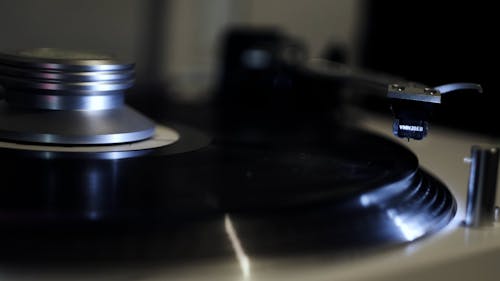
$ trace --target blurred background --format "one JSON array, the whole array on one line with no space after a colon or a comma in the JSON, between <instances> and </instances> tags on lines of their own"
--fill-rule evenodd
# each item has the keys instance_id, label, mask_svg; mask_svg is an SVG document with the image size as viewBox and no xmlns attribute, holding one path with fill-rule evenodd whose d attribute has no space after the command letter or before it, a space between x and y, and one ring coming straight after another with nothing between
<instances>
[{"instance_id":1,"label":"blurred background","mask_svg":"<svg viewBox=\"0 0 500 281\"><path fill-rule=\"evenodd\" d=\"M486 94L464 93L450 95L434 118L443 124L458 128L500 136L500 129L496 122L498 86L495 80L499 49L495 39L498 18L491 4L471 2L439 4L434 1L305 0L115 0L101 1L51 0L41 1L19 0L0 2L0 49L13 49L39 47L54 47L93 50L135 60L137 64L137 83L142 92L150 91L183 102L197 102L209 100L215 95L213 89L220 85L221 72L228 71L224 66L224 33L236 27L252 27L284 34L300 43L307 51L307 57L321 57L336 60L354 66L391 73L433 86L453 82L474 82L483 84ZM387 112L383 98L378 97L357 99L360 105L372 110ZM307 92L307 84L299 90Z\"/></svg>"}]
</instances>

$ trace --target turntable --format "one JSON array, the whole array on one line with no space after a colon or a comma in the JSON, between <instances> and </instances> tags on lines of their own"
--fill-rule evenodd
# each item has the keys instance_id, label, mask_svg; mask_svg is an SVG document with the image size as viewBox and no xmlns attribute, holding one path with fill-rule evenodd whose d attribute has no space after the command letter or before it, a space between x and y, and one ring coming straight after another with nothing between
<instances>
[{"instance_id":1,"label":"turntable","mask_svg":"<svg viewBox=\"0 0 500 281\"><path fill-rule=\"evenodd\" d=\"M0 214L3 272L8 277L23 277L26 269L38 279L64 279L75 274L90 279L106 278L145 280L169 279L250 280L397 280L403 278L396 266L421 273L413 275L420 280L436 264L450 267L463 264L463 257L485 253L483 266L489 266L490 258L498 256L500 234L494 225L494 202L498 151L494 148L474 147L473 152L467 225L484 227L478 230L461 226L464 216L464 176L446 172L452 162L461 157L472 138L464 135L451 137L436 129L428 143L409 143L410 148L395 139L379 134L391 125L383 118L365 118L363 113L357 114L358 122L348 122L307 111L307 115L290 114L287 110L257 112L259 118L248 118L247 106L239 112L223 110L210 112L217 123L204 131L163 117L152 120L125 104L124 91L133 85L133 64L100 55L51 49L37 49L0 55L0 80L4 88L4 99L0 105L0 157L3 177L0 192ZM436 102L432 96L447 92L446 88L433 88L433 93L417 84L404 88L391 84L388 91L396 116L394 133L400 137L421 139L427 123L411 123L421 116L400 108L410 102ZM444 145L456 146L453 155L432 155ZM443 261L451 255L459 259L455 264ZM461 87L474 87L469 84L452 84L451 90ZM455 270L459 275L468 269L464 266ZM425 169L413 151L419 153ZM494 274L480 280L493 280ZM442 174L448 181L439 180Z\"/></svg>"}]
</instances>

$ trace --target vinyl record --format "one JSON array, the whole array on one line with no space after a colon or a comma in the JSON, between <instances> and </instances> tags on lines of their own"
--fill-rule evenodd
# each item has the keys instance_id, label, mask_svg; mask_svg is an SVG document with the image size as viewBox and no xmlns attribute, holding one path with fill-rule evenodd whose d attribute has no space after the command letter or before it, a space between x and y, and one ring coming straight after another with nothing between
<instances>
[{"instance_id":1,"label":"vinyl record","mask_svg":"<svg viewBox=\"0 0 500 281\"><path fill-rule=\"evenodd\" d=\"M137 157L113 159L75 153L38 153L9 149L0 149L3 179L0 191L0 220L4 253L34 257L45 256L49 247L51 257L64 258L172 258L177 259L222 256L231 254L235 235L245 251L251 256L303 254L317 250L335 252L410 242L438 230L447 224L455 214L456 206L454 199L444 185L419 168L417 158L410 151L398 144L364 131L339 127L320 135L303 134L299 131L278 132L258 131L215 135L212 139L197 130L182 126L174 126L181 136L178 141L165 147L149 150Z\"/></svg>"}]
</instances>

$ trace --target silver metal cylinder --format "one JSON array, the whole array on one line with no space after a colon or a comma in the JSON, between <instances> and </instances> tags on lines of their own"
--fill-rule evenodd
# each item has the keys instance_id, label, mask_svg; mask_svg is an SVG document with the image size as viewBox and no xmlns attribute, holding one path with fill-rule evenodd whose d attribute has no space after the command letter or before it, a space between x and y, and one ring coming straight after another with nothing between
<instances>
[{"instance_id":1,"label":"silver metal cylinder","mask_svg":"<svg viewBox=\"0 0 500 281\"><path fill-rule=\"evenodd\" d=\"M5 90L0 101L0 139L17 142L74 145L91 145L112 144L141 141L153 136L156 124L124 104L124 92L134 85L134 64L127 61L116 60L108 56L94 53L47 48L21 51L0 52L0 84Z\"/></svg>"},{"instance_id":2,"label":"silver metal cylinder","mask_svg":"<svg viewBox=\"0 0 500 281\"><path fill-rule=\"evenodd\" d=\"M468 187L467 204L465 221L465 225L471 227L479 227L492 225L495 220L495 203L497 184L497 176L499 157L499 148L495 147L474 145L471 149L470 171Z\"/></svg>"}]
</instances>

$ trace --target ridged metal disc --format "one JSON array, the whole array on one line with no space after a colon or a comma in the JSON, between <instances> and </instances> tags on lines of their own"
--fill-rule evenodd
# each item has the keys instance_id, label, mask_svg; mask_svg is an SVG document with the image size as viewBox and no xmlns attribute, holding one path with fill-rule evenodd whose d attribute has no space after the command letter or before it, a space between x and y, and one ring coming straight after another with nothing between
<instances>
[{"instance_id":1,"label":"ridged metal disc","mask_svg":"<svg viewBox=\"0 0 500 281\"><path fill-rule=\"evenodd\" d=\"M72 81L70 82L61 82L53 80L44 80L46 81L31 79L21 79L4 76L0 76L0 79L5 86L9 88L19 88L34 89L58 91L88 91L95 92L118 91L124 90L132 87L134 83L134 79L115 81L79 82Z\"/></svg>"},{"instance_id":2,"label":"ridged metal disc","mask_svg":"<svg viewBox=\"0 0 500 281\"><path fill-rule=\"evenodd\" d=\"M69 82L74 81L85 82L108 81L115 81L130 80L134 78L134 71L130 70L118 71L103 71L95 72L83 71L79 72L73 71L72 72L68 71L46 70L39 70L35 71L29 68L16 67L7 65L0 65L0 76L23 78L58 81L67 81Z\"/></svg>"},{"instance_id":3,"label":"ridged metal disc","mask_svg":"<svg viewBox=\"0 0 500 281\"><path fill-rule=\"evenodd\" d=\"M0 64L33 68L37 69L56 70L85 71L104 71L125 70L129 70L134 67L134 63L123 61L117 61L109 56L90 52L73 51L49 48L39 48L37 49L24 50L18 51L4 52L0 53Z\"/></svg>"}]
</instances>

